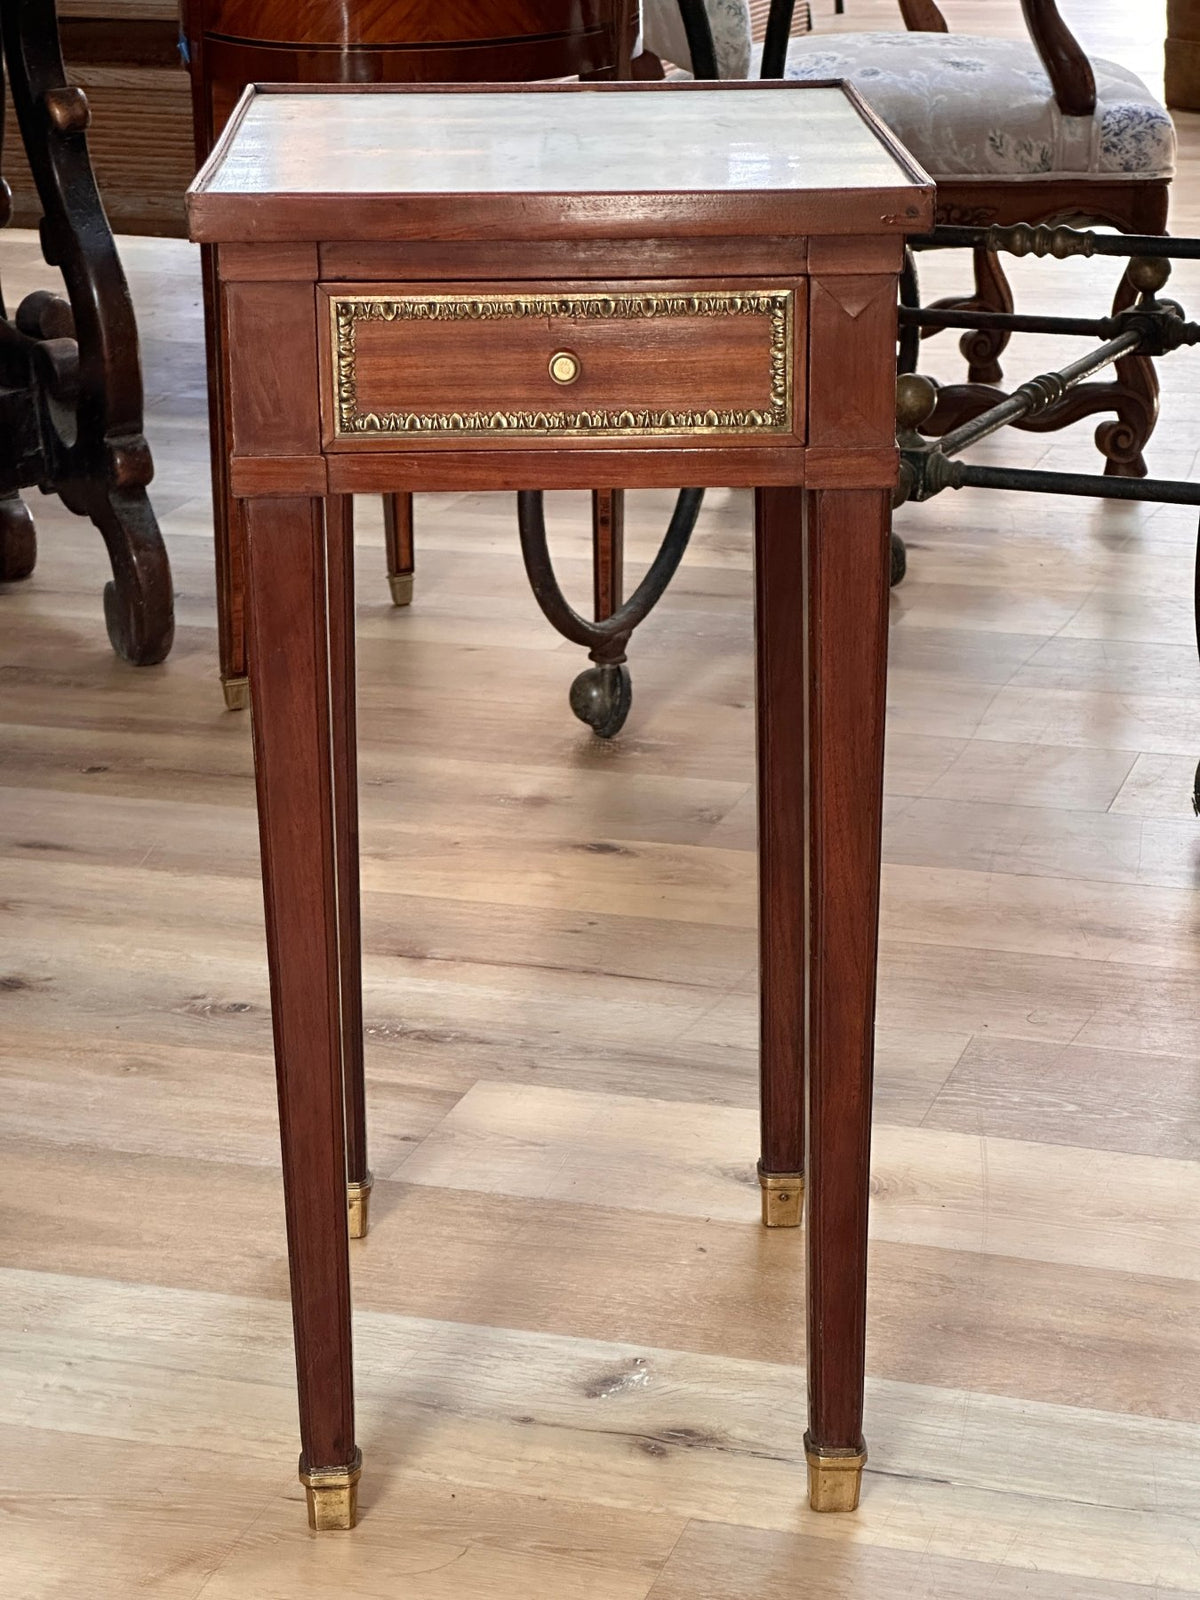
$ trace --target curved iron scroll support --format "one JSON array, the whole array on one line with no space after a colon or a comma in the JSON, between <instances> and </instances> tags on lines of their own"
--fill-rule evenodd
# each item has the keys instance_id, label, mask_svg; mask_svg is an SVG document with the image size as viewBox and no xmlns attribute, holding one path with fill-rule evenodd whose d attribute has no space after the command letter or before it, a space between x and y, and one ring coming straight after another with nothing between
<instances>
[{"instance_id":1,"label":"curved iron scroll support","mask_svg":"<svg viewBox=\"0 0 1200 1600\"><path fill-rule=\"evenodd\" d=\"M704 0L677 0L691 58L693 77L699 80L715 80L719 78L719 72L711 26Z\"/></svg>"},{"instance_id":2,"label":"curved iron scroll support","mask_svg":"<svg viewBox=\"0 0 1200 1600\"><path fill-rule=\"evenodd\" d=\"M523 559L533 594L546 618L565 639L587 648L594 665L574 681L570 698L573 711L602 737L610 737L622 727L631 704L630 680L625 663L629 638L661 597L679 565L691 537L703 499L704 489L684 488L680 492L660 549L634 593L607 618L591 621L575 611L562 593L549 552L542 491L530 490L518 492L518 526Z\"/></svg>"},{"instance_id":3,"label":"curved iron scroll support","mask_svg":"<svg viewBox=\"0 0 1200 1600\"><path fill-rule=\"evenodd\" d=\"M794 18L795 0L771 0L768 16L761 59L760 74L761 79L783 79L786 75L787 53Z\"/></svg>"},{"instance_id":4,"label":"curved iron scroll support","mask_svg":"<svg viewBox=\"0 0 1200 1600\"><path fill-rule=\"evenodd\" d=\"M37 448L29 454L22 480L58 493L69 509L92 519L106 541L114 579L104 592L109 638L119 654L138 665L162 661L173 639L173 598L167 554L145 490L154 469L144 436L137 328L126 281L90 163L85 132L91 115L83 92L67 82L53 0L14 0L0 8L4 52L15 110L42 206L41 243L45 260L62 271L71 306L44 292L28 298L17 312L15 336L24 342L32 376L30 403L36 414Z\"/></svg>"}]
</instances>

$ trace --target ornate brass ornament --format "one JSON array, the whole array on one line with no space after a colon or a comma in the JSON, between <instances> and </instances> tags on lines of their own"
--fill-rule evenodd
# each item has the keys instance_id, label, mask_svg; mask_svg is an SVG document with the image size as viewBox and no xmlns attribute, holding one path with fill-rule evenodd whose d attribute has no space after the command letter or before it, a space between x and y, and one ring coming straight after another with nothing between
<instances>
[{"instance_id":1,"label":"ornate brass ornament","mask_svg":"<svg viewBox=\"0 0 1200 1600\"><path fill-rule=\"evenodd\" d=\"M330 298L337 439L375 435L459 433L469 435L602 437L713 434L787 434L793 431L793 348L794 290L780 288L742 291L567 293L551 295L428 294L405 296L338 295ZM764 318L769 330L769 402L764 408L663 410L591 408L496 411L362 411L358 403L356 333L362 322L433 321L487 321L496 319L551 318L584 324L590 321L747 316Z\"/></svg>"}]
</instances>

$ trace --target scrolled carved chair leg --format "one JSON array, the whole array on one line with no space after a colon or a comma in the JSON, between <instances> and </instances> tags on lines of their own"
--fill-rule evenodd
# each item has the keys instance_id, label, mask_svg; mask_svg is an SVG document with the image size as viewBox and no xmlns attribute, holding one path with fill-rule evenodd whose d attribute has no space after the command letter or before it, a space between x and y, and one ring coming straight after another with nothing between
<instances>
[{"instance_id":1,"label":"scrolled carved chair leg","mask_svg":"<svg viewBox=\"0 0 1200 1600\"><path fill-rule=\"evenodd\" d=\"M1106 471L1125 476L1145 476L1139 450L1152 431L1157 405L1151 411L1145 393L1137 390L1129 379L1115 381L1078 383L1059 401L1034 415L1008 424L1018 430L1039 433L1053 432L1096 413L1115 412L1115 420L1097 428L1097 443L1111 461ZM920 431L924 436L939 437L1009 398L1005 390L987 385L958 384L940 386L935 411Z\"/></svg>"},{"instance_id":2,"label":"scrolled carved chair leg","mask_svg":"<svg viewBox=\"0 0 1200 1600\"><path fill-rule=\"evenodd\" d=\"M1122 403L1115 421L1102 424L1096 429L1095 440L1097 447L1106 458L1105 476L1144 477L1148 474L1143 452L1157 422L1159 403L1159 384L1153 359L1144 355L1132 355L1115 362L1113 389L1119 390ZM1120 280L1113 302L1114 315L1126 309L1136 301L1140 288L1133 282L1139 268L1132 261Z\"/></svg>"},{"instance_id":3,"label":"scrolled carved chair leg","mask_svg":"<svg viewBox=\"0 0 1200 1600\"><path fill-rule=\"evenodd\" d=\"M1010 424L1019 430L1040 433L1055 431L1094 414L1110 412L1115 415L1096 429L1095 444L1106 458L1105 475L1138 478L1148 475L1143 453L1158 417L1159 385L1152 357L1136 353L1116 360L1112 380L1077 383L1059 401ZM920 425L920 432L937 438L1008 398L1003 390L983 383L940 386L933 414ZM1167 279L1161 263L1134 257L1122 279L1114 303L1114 314L1126 309L1142 294L1152 297Z\"/></svg>"},{"instance_id":4,"label":"scrolled carved chair leg","mask_svg":"<svg viewBox=\"0 0 1200 1600\"><path fill-rule=\"evenodd\" d=\"M62 493L69 508L89 517L103 537L112 567L113 579L104 586L103 599L106 627L113 650L123 659L136 666L155 665L167 657L173 641L173 595L169 569L162 548L161 534L144 487L122 489L90 484L83 495Z\"/></svg>"},{"instance_id":5,"label":"scrolled carved chair leg","mask_svg":"<svg viewBox=\"0 0 1200 1600\"><path fill-rule=\"evenodd\" d=\"M1004 375L999 359L1011 336L1004 330L975 330L964 335L959 347L968 364L968 382L998 383ZM975 289L972 304L975 309L1010 312L1015 308L1012 291L997 254L986 250L975 250L973 254Z\"/></svg>"},{"instance_id":6,"label":"scrolled carved chair leg","mask_svg":"<svg viewBox=\"0 0 1200 1600\"><path fill-rule=\"evenodd\" d=\"M1101 424L1095 432L1096 446L1106 458L1105 475L1138 478L1148 476L1144 450L1155 427L1158 413L1159 385L1152 358L1134 354L1119 361L1114 366L1115 379L1111 386L1113 407L1117 415L1115 420Z\"/></svg>"},{"instance_id":7,"label":"scrolled carved chair leg","mask_svg":"<svg viewBox=\"0 0 1200 1600\"><path fill-rule=\"evenodd\" d=\"M40 230L43 257L62 272L70 303L45 291L27 297L5 334L6 348L24 358L29 378L25 409L28 434L12 475L16 487L34 483L58 493L70 510L92 518L105 541L114 572L104 600L109 636L117 652L136 665L161 661L173 638L172 588L168 558L145 488L154 470L142 430L142 392L136 322L117 250L95 183L85 139L90 113L82 91L68 83L61 55L54 0L23 0L0 8L0 32L15 111L44 214Z\"/></svg>"},{"instance_id":8,"label":"scrolled carved chair leg","mask_svg":"<svg viewBox=\"0 0 1200 1600\"><path fill-rule=\"evenodd\" d=\"M1012 292L998 255L985 249L973 250L974 293L968 297L952 296L933 302L930 309L1011 313L1015 307ZM975 384L997 384L1004 375L999 360L1011 337L1006 329L976 329L965 333L960 341L960 349L968 364L968 382ZM903 370L915 370L915 364Z\"/></svg>"}]
</instances>

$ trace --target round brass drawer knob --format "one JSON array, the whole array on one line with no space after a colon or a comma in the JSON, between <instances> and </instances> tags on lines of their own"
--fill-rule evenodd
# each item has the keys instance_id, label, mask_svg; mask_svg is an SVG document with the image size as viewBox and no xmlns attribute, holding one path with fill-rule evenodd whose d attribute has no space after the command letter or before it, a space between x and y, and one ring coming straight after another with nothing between
<instances>
[{"instance_id":1,"label":"round brass drawer knob","mask_svg":"<svg viewBox=\"0 0 1200 1600\"><path fill-rule=\"evenodd\" d=\"M558 351L551 356L549 363L549 374L554 382L564 386L574 383L581 374L581 362L574 353L567 351Z\"/></svg>"}]
</instances>

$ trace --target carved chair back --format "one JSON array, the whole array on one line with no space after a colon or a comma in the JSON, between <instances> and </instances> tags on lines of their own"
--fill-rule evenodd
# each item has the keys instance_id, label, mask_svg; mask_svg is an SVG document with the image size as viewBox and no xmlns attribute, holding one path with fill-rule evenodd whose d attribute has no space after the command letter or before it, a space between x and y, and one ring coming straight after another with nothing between
<instances>
[{"instance_id":1,"label":"carved chair back","mask_svg":"<svg viewBox=\"0 0 1200 1600\"><path fill-rule=\"evenodd\" d=\"M1021 7L1029 35L1050 80L1058 107L1065 115L1088 116L1094 113L1096 102L1094 74L1087 56L1061 17L1055 0L1021 0ZM899 0L899 7L906 26L910 31L949 32L948 25L935 0Z\"/></svg>"}]
</instances>

